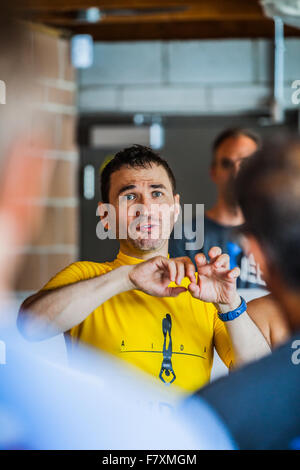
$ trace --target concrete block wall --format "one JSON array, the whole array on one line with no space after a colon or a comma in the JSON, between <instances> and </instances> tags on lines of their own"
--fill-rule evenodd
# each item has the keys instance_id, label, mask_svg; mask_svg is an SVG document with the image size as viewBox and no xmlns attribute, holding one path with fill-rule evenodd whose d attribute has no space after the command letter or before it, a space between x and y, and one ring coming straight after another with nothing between
<instances>
[{"instance_id":1,"label":"concrete block wall","mask_svg":"<svg viewBox=\"0 0 300 470\"><path fill-rule=\"evenodd\" d=\"M80 111L123 112L141 111L156 112L214 114L247 111L266 108L272 97L273 63L273 43L269 40L225 40L152 42L96 43L94 62L93 66L80 72L78 76L79 91L78 102ZM285 106L293 109L291 83L300 77L300 39L288 38L285 42Z\"/></svg>"},{"instance_id":2,"label":"concrete block wall","mask_svg":"<svg viewBox=\"0 0 300 470\"><path fill-rule=\"evenodd\" d=\"M77 259L78 253L78 208L77 185L78 153L75 143L76 103L76 79L75 72L70 62L69 41L60 38L47 30L31 30L30 34L31 40L30 46L33 59L38 56L35 66L35 85L38 97L36 119L41 119L46 116L48 120L48 130L49 144L45 152L45 157L54 160L54 171L48 195L35 202L45 207L44 221L40 232L34 241L28 246L24 247L25 258L16 285L17 298L23 300L28 294L41 288L56 272Z\"/></svg>"}]
</instances>

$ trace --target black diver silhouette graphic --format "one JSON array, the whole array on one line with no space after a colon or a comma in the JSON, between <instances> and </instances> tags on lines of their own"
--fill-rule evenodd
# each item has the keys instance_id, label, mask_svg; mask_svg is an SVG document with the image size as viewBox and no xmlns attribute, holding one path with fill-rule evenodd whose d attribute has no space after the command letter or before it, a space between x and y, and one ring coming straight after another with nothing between
<instances>
[{"instance_id":1,"label":"black diver silhouette graphic","mask_svg":"<svg viewBox=\"0 0 300 470\"><path fill-rule=\"evenodd\" d=\"M163 352L163 359L159 377L163 382L169 385L175 381L176 377L172 367L171 357L172 355L172 344L171 333L172 323L170 314L166 314L166 318L163 318L162 324L162 328L164 337ZM164 372L168 378L172 372L173 377L171 381L167 382L163 377ZM167 333L169 333L169 341L168 348L166 348Z\"/></svg>"}]
</instances>

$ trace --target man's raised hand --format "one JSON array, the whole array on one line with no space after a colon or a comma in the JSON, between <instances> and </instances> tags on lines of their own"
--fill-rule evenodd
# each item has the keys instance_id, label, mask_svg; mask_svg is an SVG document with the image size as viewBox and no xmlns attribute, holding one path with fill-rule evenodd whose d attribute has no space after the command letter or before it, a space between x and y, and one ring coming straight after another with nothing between
<instances>
[{"instance_id":1,"label":"man's raised hand","mask_svg":"<svg viewBox=\"0 0 300 470\"><path fill-rule=\"evenodd\" d=\"M196 282L192 282L188 287L189 291L194 297L206 302L211 302L215 304L220 312L237 308L240 303L240 298L237 293L236 288L236 280L240 273L240 269L237 267L231 270L230 269L230 260L228 254L222 254L221 248L217 247L212 247L208 253L210 259L208 262L204 254L197 254L195 257L195 261L197 266L198 278Z\"/></svg>"},{"instance_id":2,"label":"man's raised hand","mask_svg":"<svg viewBox=\"0 0 300 470\"><path fill-rule=\"evenodd\" d=\"M195 268L192 262L188 257L184 257L171 259L161 256L157 256L153 258L137 265L129 271L128 278L132 285L132 289L138 289L150 295L161 297L175 297L188 289L180 286L182 280L186 275L190 280L191 282L195 282ZM175 282L178 287L169 287L170 282Z\"/></svg>"}]
</instances>

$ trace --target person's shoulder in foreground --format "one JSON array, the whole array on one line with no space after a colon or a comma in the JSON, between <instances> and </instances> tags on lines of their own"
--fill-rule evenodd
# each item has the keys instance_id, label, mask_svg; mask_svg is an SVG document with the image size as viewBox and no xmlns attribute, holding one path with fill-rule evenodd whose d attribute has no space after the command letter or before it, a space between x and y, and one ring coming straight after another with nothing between
<instances>
[{"instance_id":1,"label":"person's shoulder in foreground","mask_svg":"<svg viewBox=\"0 0 300 470\"><path fill-rule=\"evenodd\" d=\"M228 377L221 378L201 389L196 393L198 397L205 400L218 414L227 426L236 441L239 448L244 449L292 449L296 444L296 439L300 437L300 402L299 398L300 382L300 331L287 342L275 350L272 355L259 360L231 373Z\"/></svg>"}]
</instances>

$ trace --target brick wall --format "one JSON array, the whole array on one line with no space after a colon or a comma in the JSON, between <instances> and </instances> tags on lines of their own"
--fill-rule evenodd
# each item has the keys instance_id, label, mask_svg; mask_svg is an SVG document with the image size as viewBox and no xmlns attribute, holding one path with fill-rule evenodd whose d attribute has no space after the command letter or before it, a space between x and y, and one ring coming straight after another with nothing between
<instances>
[{"instance_id":1,"label":"brick wall","mask_svg":"<svg viewBox=\"0 0 300 470\"><path fill-rule=\"evenodd\" d=\"M77 258L78 246L77 212L78 208L77 189L77 176L78 152L75 143L76 97L76 79L74 70L70 62L69 41L58 37L52 30L35 29L30 32L30 46L33 56L36 81L35 85L38 93L37 111L35 119L40 120L46 115L48 121L49 145L45 152L45 157L54 160L54 173L51 182L49 194L34 203L45 206L45 216L41 231L31 245L24 248L25 256L22 269L16 284L17 295L21 300L30 293L40 288L54 274Z\"/></svg>"},{"instance_id":2,"label":"brick wall","mask_svg":"<svg viewBox=\"0 0 300 470\"><path fill-rule=\"evenodd\" d=\"M79 76L79 104L81 111L148 112L193 113L203 114L226 113L264 109L269 105L272 95L273 65L273 43L269 40L248 40L161 41L147 42L97 43L95 49L95 58L93 67L82 71ZM287 108L294 108L291 99L292 91L291 82L300 78L300 39L288 38L285 42L285 104Z\"/></svg>"}]
</instances>

